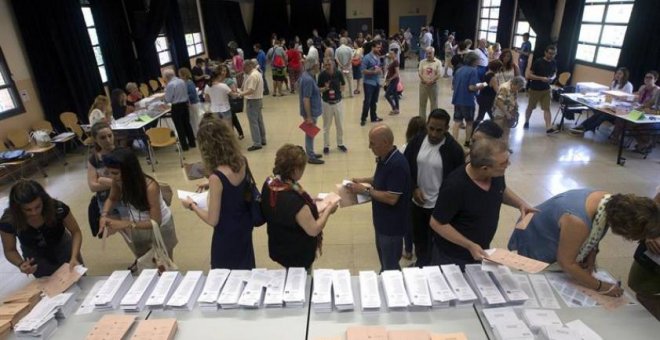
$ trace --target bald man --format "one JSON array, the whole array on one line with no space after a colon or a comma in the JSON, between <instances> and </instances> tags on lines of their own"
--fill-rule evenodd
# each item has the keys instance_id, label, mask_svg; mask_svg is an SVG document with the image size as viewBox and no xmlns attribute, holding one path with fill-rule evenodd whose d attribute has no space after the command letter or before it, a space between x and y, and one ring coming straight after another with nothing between
<instances>
[{"instance_id":1,"label":"bald man","mask_svg":"<svg viewBox=\"0 0 660 340\"><path fill-rule=\"evenodd\" d=\"M403 236L410 227L410 205L412 194L412 189L409 165L405 158L394 145L394 137L391 129L386 125L382 124L372 128L369 134L369 147L376 157L377 166L373 177L365 178L354 178L348 189L355 194L365 194L372 197L372 216L375 229L376 248L381 265L381 272L385 270L400 270L399 261L402 255L403 247ZM366 186L360 183L366 183L372 186Z\"/></svg>"}]
</instances>

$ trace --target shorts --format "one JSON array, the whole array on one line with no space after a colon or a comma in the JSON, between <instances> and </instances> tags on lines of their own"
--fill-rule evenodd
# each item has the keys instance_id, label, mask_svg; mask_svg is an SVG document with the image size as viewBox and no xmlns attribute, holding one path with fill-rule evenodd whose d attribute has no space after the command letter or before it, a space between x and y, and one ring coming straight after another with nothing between
<instances>
[{"instance_id":1,"label":"shorts","mask_svg":"<svg viewBox=\"0 0 660 340\"><path fill-rule=\"evenodd\" d=\"M465 122L470 122L474 121L475 107L475 106L454 105L454 109L455 107L454 114L454 121L461 121L465 120Z\"/></svg>"},{"instance_id":2,"label":"shorts","mask_svg":"<svg viewBox=\"0 0 660 340\"><path fill-rule=\"evenodd\" d=\"M353 79L355 80L359 80L362 79L362 75L361 68L360 66L352 66L353 75Z\"/></svg>"},{"instance_id":3,"label":"shorts","mask_svg":"<svg viewBox=\"0 0 660 340\"><path fill-rule=\"evenodd\" d=\"M549 111L550 109L551 92L550 89L544 90L537 90L529 89L529 93L528 108L535 109L540 101L542 110Z\"/></svg>"},{"instance_id":4,"label":"shorts","mask_svg":"<svg viewBox=\"0 0 660 340\"><path fill-rule=\"evenodd\" d=\"M272 70L272 79L275 81L286 81L286 68L282 67L283 68L273 67Z\"/></svg>"},{"instance_id":5,"label":"shorts","mask_svg":"<svg viewBox=\"0 0 660 340\"><path fill-rule=\"evenodd\" d=\"M451 61L452 59L452 57L445 57L445 67L452 68L453 70L453 66Z\"/></svg>"}]
</instances>

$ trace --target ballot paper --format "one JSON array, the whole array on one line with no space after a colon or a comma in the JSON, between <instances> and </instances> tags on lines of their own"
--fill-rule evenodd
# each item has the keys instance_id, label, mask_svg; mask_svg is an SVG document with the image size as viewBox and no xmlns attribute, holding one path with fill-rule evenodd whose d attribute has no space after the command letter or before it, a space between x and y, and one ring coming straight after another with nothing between
<instances>
[{"instance_id":1,"label":"ballot paper","mask_svg":"<svg viewBox=\"0 0 660 340\"><path fill-rule=\"evenodd\" d=\"M346 340L387 340L388 336L387 329L383 326L352 326L347 328L346 333Z\"/></svg>"},{"instance_id":2,"label":"ballot paper","mask_svg":"<svg viewBox=\"0 0 660 340\"><path fill-rule=\"evenodd\" d=\"M181 274L177 271L167 271L162 273L156 285L151 294L147 300L146 305L149 309L163 309L166 303L170 298L181 280Z\"/></svg>"},{"instance_id":3,"label":"ballot paper","mask_svg":"<svg viewBox=\"0 0 660 340\"><path fill-rule=\"evenodd\" d=\"M583 322L578 319L572 321L565 324L565 326L575 331L578 335L580 340L603 340L594 330L589 327Z\"/></svg>"},{"instance_id":4,"label":"ballot paper","mask_svg":"<svg viewBox=\"0 0 660 340\"><path fill-rule=\"evenodd\" d=\"M528 213L517 222L515 226L516 229L525 230L531 221L535 213L531 212L533 213Z\"/></svg>"},{"instance_id":5,"label":"ballot paper","mask_svg":"<svg viewBox=\"0 0 660 340\"><path fill-rule=\"evenodd\" d=\"M506 302L496 285L488 274L488 273L481 270L481 264L470 264L465 266L465 273L468 281L477 294L482 305L489 307L498 306L503 306Z\"/></svg>"},{"instance_id":6,"label":"ballot paper","mask_svg":"<svg viewBox=\"0 0 660 340\"><path fill-rule=\"evenodd\" d=\"M486 308L482 309L484 316L487 321L489 326L493 328L498 324L515 324L521 321L516 314L512 307L498 307L494 308Z\"/></svg>"},{"instance_id":7,"label":"ballot paper","mask_svg":"<svg viewBox=\"0 0 660 340\"><path fill-rule=\"evenodd\" d=\"M263 304L267 308L281 308L283 305L283 300L284 288L286 281L286 269L278 269L276 270L268 270L268 274L270 275L271 279L266 287L266 291Z\"/></svg>"},{"instance_id":8,"label":"ballot paper","mask_svg":"<svg viewBox=\"0 0 660 340\"><path fill-rule=\"evenodd\" d=\"M359 274L360 298L361 302L361 307L363 312L378 312L381 307L380 288L379 290L378 278L377 274L373 271L360 271Z\"/></svg>"},{"instance_id":9,"label":"ballot paper","mask_svg":"<svg viewBox=\"0 0 660 340\"><path fill-rule=\"evenodd\" d=\"M341 197L337 194L333 192L329 193L319 193L316 198L316 204L318 212L320 213L333 204L334 204L341 201Z\"/></svg>"},{"instance_id":10,"label":"ballot paper","mask_svg":"<svg viewBox=\"0 0 660 340\"><path fill-rule=\"evenodd\" d=\"M334 270L332 277L332 285L334 305L338 311L353 311L355 303L354 298L351 281L351 275L349 269L343 269L341 270Z\"/></svg>"},{"instance_id":11,"label":"ballot paper","mask_svg":"<svg viewBox=\"0 0 660 340\"><path fill-rule=\"evenodd\" d=\"M94 310L94 305L93 301L95 297L98 293L104 284L105 284L106 280L100 280L95 282L91 290L87 294L78 309L75 313L75 315L80 315L91 314Z\"/></svg>"},{"instance_id":12,"label":"ballot paper","mask_svg":"<svg viewBox=\"0 0 660 340\"><path fill-rule=\"evenodd\" d=\"M218 298L217 302L222 309L231 309L238 308L238 300L239 300L244 287L251 274L250 270L232 270L229 275Z\"/></svg>"},{"instance_id":13,"label":"ballot paper","mask_svg":"<svg viewBox=\"0 0 660 340\"><path fill-rule=\"evenodd\" d=\"M87 269L81 265L77 265L72 271L69 263L64 263L50 276L45 280L40 282L40 288L47 296L52 297L64 292L81 278L81 276L87 272Z\"/></svg>"},{"instance_id":14,"label":"ballot paper","mask_svg":"<svg viewBox=\"0 0 660 340\"><path fill-rule=\"evenodd\" d=\"M253 269L250 276L238 302L239 306L250 309L255 309L261 307L265 289L271 279L271 277L266 270Z\"/></svg>"},{"instance_id":15,"label":"ballot paper","mask_svg":"<svg viewBox=\"0 0 660 340\"><path fill-rule=\"evenodd\" d=\"M428 310L432 305L431 297L426 277L422 269L417 267L409 267L407 268L403 268L402 272L406 289L410 303L409 310Z\"/></svg>"},{"instance_id":16,"label":"ballot paper","mask_svg":"<svg viewBox=\"0 0 660 340\"><path fill-rule=\"evenodd\" d=\"M518 321L517 323L499 324L495 324L493 331L496 339L501 340L534 340L534 335L524 322Z\"/></svg>"},{"instance_id":17,"label":"ballot paper","mask_svg":"<svg viewBox=\"0 0 660 340\"><path fill-rule=\"evenodd\" d=\"M457 298L454 303L455 306L470 306L473 302L477 300L477 296L465 279L461 271L459 266L452 264L447 265L440 265L441 269L450 287Z\"/></svg>"},{"instance_id":18,"label":"ballot paper","mask_svg":"<svg viewBox=\"0 0 660 340\"><path fill-rule=\"evenodd\" d=\"M457 300L455 295L438 266L427 266L422 268L422 269L427 281L432 302L432 307L437 308L445 308L450 306L452 301Z\"/></svg>"},{"instance_id":19,"label":"ballot paper","mask_svg":"<svg viewBox=\"0 0 660 340\"><path fill-rule=\"evenodd\" d=\"M14 330L18 337L24 337L49 338L57 327L56 315L61 307L71 303L73 293L61 293L51 298L46 296L39 301L30 312L26 315L15 325Z\"/></svg>"},{"instance_id":20,"label":"ballot paper","mask_svg":"<svg viewBox=\"0 0 660 340\"><path fill-rule=\"evenodd\" d=\"M104 316L93 326L92 330L88 334L86 340L93 340L118 339L123 339L131 327L134 322L136 317L132 315L123 315L109 314Z\"/></svg>"},{"instance_id":21,"label":"ballot paper","mask_svg":"<svg viewBox=\"0 0 660 340\"><path fill-rule=\"evenodd\" d=\"M516 254L504 249L497 248L493 250L487 250L489 256L485 258L490 261L516 269L530 273L538 273L545 269L550 264Z\"/></svg>"},{"instance_id":22,"label":"ballot paper","mask_svg":"<svg viewBox=\"0 0 660 340\"><path fill-rule=\"evenodd\" d=\"M99 311L104 310L113 310L118 308L121 300L125 293L129 290L133 280L130 270L121 270L119 271L114 271L106 281L94 298L93 303L95 306L95 310Z\"/></svg>"},{"instance_id":23,"label":"ballot paper","mask_svg":"<svg viewBox=\"0 0 660 340\"><path fill-rule=\"evenodd\" d=\"M306 283L307 275L305 268L293 267L288 269L288 272L284 292L283 299L286 307L303 307L305 300L305 287Z\"/></svg>"},{"instance_id":24,"label":"ballot paper","mask_svg":"<svg viewBox=\"0 0 660 340\"><path fill-rule=\"evenodd\" d=\"M146 304L146 302L158 281L158 269L144 269L135 281L120 303L120 308L127 312L139 312L143 310Z\"/></svg>"},{"instance_id":25,"label":"ballot paper","mask_svg":"<svg viewBox=\"0 0 660 340\"><path fill-rule=\"evenodd\" d=\"M204 311L215 311L218 307L217 300L220 294L222 288L230 273L230 269L211 269L208 273L204 286L198 300L200 309Z\"/></svg>"},{"instance_id":26,"label":"ballot paper","mask_svg":"<svg viewBox=\"0 0 660 340\"><path fill-rule=\"evenodd\" d=\"M538 333L542 326L563 326L563 324L556 313L552 310L544 309L523 309L521 315L522 318L529 327L533 332Z\"/></svg>"},{"instance_id":27,"label":"ballot paper","mask_svg":"<svg viewBox=\"0 0 660 340\"><path fill-rule=\"evenodd\" d=\"M389 330L388 333L388 340L430 340L430 333L425 330Z\"/></svg>"},{"instance_id":28,"label":"ballot paper","mask_svg":"<svg viewBox=\"0 0 660 340\"><path fill-rule=\"evenodd\" d=\"M177 190L177 194L178 198L182 201L189 197L196 203L199 208L206 209L208 208L208 191L205 191L200 193L180 190Z\"/></svg>"},{"instance_id":29,"label":"ballot paper","mask_svg":"<svg viewBox=\"0 0 660 340\"><path fill-rule=\"evenodd\" d=\"M386 303L389 310L399 310L406 309L410 304L410 302L405 287L402 273L397 270L382 271L381 276Z\"/></svg>"},{"instance_id":30,"label":"ballot paper","mask_svg":"<svg viewBox=\"0 0 660 340\"><path fill-rule=\"evenodd\" d=\"M4 320L0 319L0 339L3 339L8 338L12 325L10 320Z\"/></svg>"},{"instance_id":31,"label":"ballot paper","mask_svg":"<svg viewBox=\"0 0 660 340\"><path fill-rule=\"evenodd\" d=\"M17 291L14 292L3 300L3 303L8 303L25 302L35 304L41 299L41 293L40 284L38 280L32 280L28 284Z\"/></svg>"},{"instance_id":32,"label":"ballot paper","mask_svg":"<svg viewBox=\"0 0 660 340\"><path fill-rule=\"evenodd\" d=\"M460 332L458 333L451 333L435 334L431 334L431 340L468 340L467 335L466 337L465 333Z\"/></svg>"},{"instance_id":33,"label":"ballot paper","mask_svg":"<svg viewBox=\"0 0 660 340\"><path fill-rule=\"evenodd\" d=\"M57 309L55 315L56 319L60 320L65 319L69 317L74 314L75 309L78 303L76 302L82 291L80 287L76 283L67 289L64 293L56 295L60 300L60 304Z\"/></svg>"},{"instance_id":34,"label":"ballot paper","mask_svg":"<svg viewBox=\"0 0 660 340\"><path fill-rule=\"evenodd\" d=\"M53 335L57 329L58 325L57 320L53 317L47 319L42 323L40 327L34 329L28 330L17 330L15 327L14 332L16 338L42 339L50 339Z\"/></svg>"},{"instance_id":35,"label":"ballot paper","mask_svg":"<svg viewBox=\"0 0 660 340\"><path fill-rule=\"evenodd\" d=\"M178 328L176 319L171 318L169 319L152 319L140 321L137 326L131 340L170 340L174 339Z\"/></svg>"},{"instance_id":36,"label":"ballot paper","mask_svg":"<svg viewBox=\"0 0 660 340\"><path fill-rule=\"evenodd\" d=\"M558 293L567 306L574 308L579 307L590 307L601 306L609 310L615 309L625 305L632 305L636 304L635 300L626 291L622 297L612 297L598 293L594 290L582 286L573 281L566 273L552 272L545 275L552 286ZM597 279L613 284L617 282L607 272L600 271L593 274Z\"/></svg>"},{"instance_id":37,"label":"ballot paper","mask_svg":"<svg viewBox=\"0 0 660 340\"><path fill-rule=\"evenodd\" d=\"M541 274L530 274L528 276L538 300L541 307L545 308L560 309L560 305L555 297L551 287L545 276Z\"/></svg>"},{"instance_id":38,"label":"ballot paper","mask_svg":"<svg viewBox=\"0 0 660 340\"><path fill-rule=\"evenodd\" d=\"M192 310L203 287L204 283L204 279L202 271L188 271L172 295L167 301L166 308L174 310L185 310L189 311Z\"/></svg>"},{"instance_id":39,"label":"ballot paper","mask_svg":"<svg viewBox=\"0 0 660 340\"><path fill-rule=\"evenodd\" d=\"M580 339L579 335L573 330L569 328L562 326L553 326L548 325L540 327L540 337L545 340L573 340Z\"/></svg>"},{"instance_id":40,"label":"ballot paper","mask_svg":"<svg viewBox=\"0 0 660 340\"><path fill-rule=\"evenodd\" d=\"M511 271L508 266L499 265L495 271L488 272L488 274L493 280L500 292L506 300L507 304L516 305L522 305L530 298L521 287L517 280L513 276Z\"/></svg>"},{"instance_id":41,"label":"ballot paper","mask_svg":"<svg viewBox=\"0 0 660 340\"><path fill-rule=\"evenodd\" d=\"M313 286L311 300L312 309L317 312L332 312L332 293L333 273L333 269L314 269L313 274Z\"/></svg>"},{"instance_id":42,"label":"ballot paper","mask_svg":"<svg viewBox=\"0 0 660 340\"><path fill-rule=\"evenodd\" d=\"M30 303L24 302L22 303L11 303L0 305L0 320L6 320L10 322L11 326L14 326L21 319L30 311Z\"/></svg>"},{"instance_id":43,"label":"ballot paper","mask_svg":"<svg viewBox=\"0 0 660 340\"><path fill-rule=\"evenodd\" d=\"M366 203L371 201L371 196L364 194L354 194L350 192L347 188L347 186L351 185L353 182L349 180L343 180L341 184L336 184L337 193L341 199L339 203L340 207L344 208L353 205ZM370 188L372 186L367 183L359 183Z\"/></svg>"},{"instance_id":44,"label":"ballot paper","mask_svg":"<svg viewBox=\"0 0 660 340\"><path fill-rule=\"evenodd\" d=\"M529 308L539 308L540 306L533 289L530 281L527 274L518 274L512 273L513 278L529 298L523 305L524 307Z\"/></svg>"}]
</instances>

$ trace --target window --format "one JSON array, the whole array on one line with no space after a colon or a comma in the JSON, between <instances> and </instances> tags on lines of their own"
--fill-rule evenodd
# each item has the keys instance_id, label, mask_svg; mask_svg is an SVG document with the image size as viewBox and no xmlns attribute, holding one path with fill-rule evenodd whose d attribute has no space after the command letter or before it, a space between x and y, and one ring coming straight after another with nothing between
<instances>
[{"instance_id":1,"label":"window","mask_svg":"<svg viewBox=\"0 0 660 340\"><path fill-rule=\"evenodd\" d=\"M189 57L193 57L204 53L204 48L200 31L195 33L191 33L185 34L185 38Z\"/></svg>"},{"instance_id":2,"label":"window","mask_svg":"<svg viewBox=\"0 0 660 340\"><path fill-rule=\"evenodd\" d=\"M155 46L157 51L161 67L172 62L172 60L169 48L167 37L161 33L157 38L155 42Z\"/></svg>"},{"instance_id":3,"label":"window","mask_svg":"<svg viewBox=\"0 0 660 340\"><path fill-rule=\"evenodd\" d=\"M21 100L5 59L1 49L0 50L0 119L8 118L17 114L25 112L22 100Z\"/></svg>"},{"instance_id":4,"label":"window","mask_svg":"<svg viewBox=\"0 0 660 340\"><path fill-rule=\"evenodd\" d=\"M536 34L529 24L526 20L519 20L516 24L516 28L514 40L514 46L520 48L523 42L522 35L527 32L530 36L529 40L532 46L532 51L536 43Z\"/></svg>"},{"instance_id":5,"label":"window","mask_svg":"<svg viewBox=\"0 0 660 340\"><path fill-rule=\"evenodd\" d=\"M500 0L482 0L481 5L479 21L479 30L478 34L480 39L484 38L491 43L495 43L497 34L499 14L500 8Z\"/></svg>"},{"instance_id":6,"label":"window","mask_svg":"<svg viewBox=\"0 0 660 340\"><path fill-rule=\"evenodd\" d=\"M95 25L92 13L89 5L83 5L81 9L82 9L83 16L87 27L87 31L91 42L97 65L103 84L107 82L107 75L103 57L99 43L98 37L96 32Z\"/></svg>"},{"instance_id":7,"label":"window","mask_svg":"<svg viewBox=\"0 0 660 340\"><path fill-rule=\"evenodd\" d=\"M628 23L634 4L634 0L586 0L579 36L576 55L576 59L589 63L612 67L617 66Z\"/></svg>"}]
</instances>

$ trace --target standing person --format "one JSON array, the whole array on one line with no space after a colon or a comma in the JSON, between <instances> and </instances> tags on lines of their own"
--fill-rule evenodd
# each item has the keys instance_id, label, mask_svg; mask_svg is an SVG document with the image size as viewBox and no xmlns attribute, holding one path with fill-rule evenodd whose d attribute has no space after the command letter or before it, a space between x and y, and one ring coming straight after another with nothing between
<instances>
[{"instance_id":1,"label":"standing person","mask_svg":"<svg viewBox=\"0 0 660 340\"><path fill-rule=\"evenodd\" d=\"M266 133L262 114L263 102L263 83L262 76L256 68L256 62L249 60L245 62L244 68L247 75L247 78L243 85L242 89L238 94L246 99L246 110L250 126L250 130L253 143L247 150L250 151L260 150L266 143Z\"/></svg>"},{"instance_id":2,"label":"standing person","mask_svg":"<svg viewBox=\"0 0 660 340\"><path fill-rule=\"evenodd\" d=\"M386 90L385 97L391 106L392 110L389 115L397 115L400 113L399 108L399 96L397 91L398 85L400 81L399 70L399 63L397 59L397 55L395 51L392 50L388 52L388 56L390 63L388 64L385 82Z\"/></svg>"},{"instance_id":3,"label":"standing person","mask_svg":"<svg viewBox=\"0 0 660 340\"><path fill-rule=\"evenodd\" d=\"M364 126L366 123L367 114L369 114L371 122L380 122L383 118L379 118L376 111L381 83L381 79L383 75L383 71L380 64L379 58L382 46L380 42L377 41L372 43L371 52L362 58L361 70L364 80L363 79L364 89L364 99L362 107L361 120L360 125Z\"/></svg>"},{"instance_id":4,"label":"standing person","mask_svg":"<svg viewBox=\"0 0 660 340\"><path fill-rule=\"evenodd\" d=\"M464 153L462 148L448 132L451 119L448 113L442 109L434 109L429 115L426 123L425 132L414 137L407 145L404 154L409 166L413 190L412 197L411 213L413 242L415 246L415 253L417 260L416 266L425 266L430 262L431 230L429 226L429 221L438 196L438 192L443 182L451 172L464 164Z\"/></svg>"},{"instance_id":5,"label":"standing person","mask_svg":"<svg viewBox=\"0 0 660 340\"><path fill-rule=\"evenodd\" d=\"M214 73L210 86L208 84L204 90L204 96L207 102L210 102L209 110L219 118L226 121L225 122L229 125L232 119L231 107L229 101L229 96L232 90L224 81L224 73L225 68L219 66Z\"/></svg>"},{"instance_id":6,"label":"standing person","mask_svg":"<svg viewBox=\"0 0 660 340\"><path fill-rule=\"evenodd\" d=\"M314 40L310 38L310 39L307 40L308 52L306 56L305 55L305 60L310 60L315 61L318 65L320 61L319 52L315 44Z\"/></svg>"},{"instance_id":7,"label":"standing person","mask_svg":"<svg viewBox=\"0 0 660 340\"><path fill-rule=\"evenodd\" d=\"M289 42L289 48L286 52L287 60L288 61L287 68L289 76L290 86L290 92L295 95L295 90L299 79L302 72L302 53L294 47L294 42Z\"/></svg>"},{"instance_id":8,"label":"standing person","mask_svg":"<svg viewBox=\"0 0 660 340\"><path fill-rule=\"evenodd\" d=\"M322 108L320 91L315 80L314 80L319 71L318 64L312 59L304 61L305 71L299 81L299 94L300 114L305 123L316 125L318 117L322 115L323 111ZM313 164L324 164L324 161L320 159L323 155L314 153L314 137L311 137L305 133L305 148L308 158L308 163Z\"/></svg>"},{"instance_id":9,"label":"standing person","mask_svg":"<svg viewBox=\"0 0 660 340\"><path fill-rule=\"evenodd\" d=\"M219 64L216 68L213 74L216 78L218 82L221 82L225 84L231 89L231 93L238 93L236 81L230 77L230 70L226 64ZM238 134L238 139L240 140L244 139L244 133L240 122L235 112L231 111L231 122L233 126L236 130Z\"/></svg>"},{"instance_id":10,"label":"standing person","mask_svg":"<svg viewBox=\"0 0 660 340\"><path fill-rule=\"evenodd\" d=\"M363 55L364 55L363 42L361 39L356 39L354 43L355 47L353 55L351 61L353 78L356 82L356 86L354 92L353 90L353 95L360 94L360 85L362 78L362 74L361 67Z\"/></svg>"},{"instance_id":11,"label":"standing person","mask_svg":"<svg viewBox=\"0 0 660 340\"><path fill-rule=\"evenodd\" d=\"M418 135L425 132L426 128L426 123L423 118L418 116L413 116L409 121L407 126L405 135L406 139L406 143L402 145L399 149L405 156L405 151L409 143ZM412 224L411 226L404 235L404 252L402 257L407 260L412 260L413 256L413 235ZM412 169L411 172L412 175Z\"/></svg>"},{"instance_id":12,"label":"standing person","mask_svg":"<svg viewBox=\"0 0 660 340\"><path fill-rule=\"evenodd\" d=\"M410 46L404 38L402 34L397 34L396 38L398 42L401 47L401 51L399 59L400 67L401 70L405 69L405 63L407 55L410 49Z\"/></svg>"},{"instance_id":13,"label":"standing person","mask_svg":"<svg viewBox=\"0 0 660 340\"><path fill-rule=\"evenodd\" d=\"M208 185L208 209L201 208L189 197L181 201L183 206L192 211L204 222L213 228L213 234L211 248L211 268L241 269L246 270L255 268L255 257L253 247L252 234L253 228L249 204L245 199L245 193L250 191L250 183L247 160L240 152L239 146L229 125L215 118L204 119L200 127L198 138L200 154L206 170L210 173Z\"/></svg>"},{"instance_id":14,"label":"standing person","mask_svg":"<svg viewBox=\"0 0 660 340\"><path fill-rule=\"evenodd\" d=\"M434 232L433 237L433 247L431 251L431 265L456 264L463 269L466 264L478 263L487 255L484 249L489 249L497 228L502 203L520 209L522 216L537 210L532 208L506 186L504 175L509 163L508 144L499 139L482 139L475 142L470 149L470 162L454 171L443 181L430 222L430 226Z\"/></svg>"},{"instance_id":15,"label":"standing person","mask_svg":"<svg viewBox=\"0 0 660 340\"><path fill-rule=\"evenodd\" d=\"M273 97L279 96L283 96L282 89L283 82L287 81L286 80L286 67L287 63L286 54L279 41L276 41L276 43L273 47L272 59L271 66L273 82Z\"/></svg>"},{"instance_id":16,"label":"standing person","mask_svg":"<svg viewBox=\"0 0 660 340\"><path fill-rule=\"evenodd\" d=\"M285 66L284 79L282 82L285 87L286 87L286 91L289 93L293 93L290 87L289 86L289 78L287 77L288 73L288 70L286 69L286 65L288 65L288 56L287 51L288 51L286 39L282 38L280 41L280 46L284 52L285 56L287 57L285 60Z\"/></svg>"},{"instance_id":17,"label":"standing person","mask_svg":"<svg viewBox=\"0 0 660 340\"><path fill-rule=\"evenodd\" d=\"M487 84L479 93L477 96L477 102L479 106L477 117L474 123L475 126L479 124L484 118L487 113L490 119L492 119L493 106L499 85L497 78L495 76L497 71L502 68L502 63L496 59L489 62L488 70L484 75L483 82Z\"/></svg>"},{"instance_id":18,"label":"standing person","mask_svg":"<svg viewBox=\"0 0 660 340\"><path fill-rule=\"evenodd\" d=\"M323 121L323 137L324 143L323 154L329 154L329 135L330 128L334 120L335 123L337 148L343 152L348 152L343 142L343 122L344 118L342 98L343 89L346 83L343 76L340 71L335 68L334 63L332 59L326 59L324 62L324 71L319 74L317 84L322 95L323 105L322 111Z\"/></svg>"},{"instance_id":19,"label":"standing person","mask_svg":"<svg viewBox=\"0 0 660 340\"><path fill-rule=\"evenodd\" d=\"M479 56L474 52L470 52L464 56L464 65L455 74L452 81L453 92L452 103L454 106L454 123L452 127L452 134L457 141L459 138L459 129L460 125L464 120L466 134L464 146L469 147L473 124L475 109L475 101L476 93L483 88L483 84L479 83L476 65L479 60Z\"/></svg>"},{"instance_id":20,"label":"standing person","mask_svg":"<svg viewBox=\"0 0 660 340\"><path fill-rule=\"evenodd\" d=\"M503 140L508 144L511 124L511 120L518 120L518 110L517 95L519 91L525 88L525 79L520 76L516 76L512 80L499 85L499 86L493 108L493 116L492 120L503 130Z\"/></svg>"},{"instance_id":21,"label":"standing person","mask_svg":"<svg viewBox=\"0 0 660 340\"><path fill-rule=\"evenodd\" d=\"M259 69L262 75L262 78L264 86L264 90L263 94L266 96L269 95L269 90L266 78L267 57L260 44L258 43L257 43L253 45L254 52L257 53L256 57L259 67Z\"/></svg>"},{"instance_id":22,"label":"standing person","mask_svg":"<svg viewBox=\"0 0 660 340\"><path fill-rule=\"evenodd\" d=\"M530 36L529 33L524 33L522 36L523 41L520 48L516 48L516 50L519 54L519 60L518 64L520 68L520 73L524 78L530 79L526 74L529 59L532 54L532 46L529 40Z\"/></svg>"},{"instance_id":23,"label":"standing person","mask_svg":"<svg viewBox=\"0 0 660 340\"><path fill-rule=\"evenodd\" d=\"M184 151L196 147L194 132L190 123L190 114L188 106L189 101L186 83L181 79L175 76L174 71L168 69L164 71L164 77L167 83L165 90L165 101L171 104L172 117L181 146Z\"/></svg>"},{"instance_id":24,"label":"standing person","mask_svg":"<svg viewBox=\"0 0 660 340\"><path fill-rule=\"evenodd\" d=\"M490 58L489 53L487 47L487 41L484 37L478 40L477 50L475 48L475 53L479 56L479 60L477 64L478 78L481 82L484 76L487 71Z\"/></svg>"},{"instance_id":25,"label":"standing person","mask_svg":"<svg viewBox=\"0 0 660 340\"><path fill-rule=\"evenodd\" d=\"M550 105L551 93L550 84L553 80L557 71L557 66L554 58L557 53L557 49L554 45L550 45L545 48L544 57L539 59L534 62L527 77L530 80L529 85L529 99L525 114L525 118L524 129L528 129L531 115L539 102L543 111L546 131L547 135L558 133L560 131L552 126L551 119Z\"/></svg>"},{"instance_id":26,"label":"standing person","mask_svg":"<svg viewBox=\"0 0 660 340\"><path fill-rule=\"evenodd\" d=\"M495 60L499 59L502 53L502 51L501 44L497 42L496 43L492 45L491 51L489 53L489 60Z\"/></svg>"},{"instance_id":27,"label":"standing person","mask_svg":"<svg viewBox=\"0 0 660 340\"><path fill-rule=\"evenodd\" d=\"M410 226L410 206L411 194L410 171L407 161L394 145L394 137L391 129L387 125L381 124L371 129L369 136L369 147L377 158L377 165L373 177L353 179L348 188L354 194L365 194L370 196L372 200L372 214L375 230L376 247L381 267L381 272L387 270L400 270L399 260L401 259L403 249L403 237ZM366 186L360 183L366 183L372 187Z\"/></svg>"},{"instance_id":28,"label":"standing person","mask_svg":"<svg viewBox=\"0 0 660 340\"><path fill-rule=\"evenodd\" d=\"M9 206L4 212L0 220L0 237L2 241L4 255L8 262L17 267L21 272L38 278L51 275L60 268L63 264L68 263L71 271L79 264L83 264L80 249L82 242L82 235L75 217L71 214L69 206L62 202L51 197L38 182L31 180L21 180L12 186L9 195ZM17 250L17 239L20 243L21 253Z\"/></svg>"},{"instance_id":29,"label":"standing person","mask_svg":"<svg viewBox=\"0 0 660 340\"><path fill-rule=\"evenodd\" d=\"M340 40L340 47L337 48L335 52L335 61L337 62L337 66L342 75L344 79L344 83L348 85L348 96L352 98L354 94L353 93L353 86L352 84L353 74L351 62L353 57L354 52L352 48L348 45L348 39L343 36Z\"/></svg>"},{"instance_id":30,"label":"standing person","mask_svg":"<svg viewBox=\"0 0 660 340\"><path fill-rule=\"evenodd\" d=\"M239 53L237 49L233 49L229 51L232 56L232 60L231 64L234 72L234 76L240 87L244 80L244 59L241 53Z\"/></svg>"},{"instance_id":31,"label":"standing person","mask_svg":"<svg viewBox=\"0 0 660 340\"><path fill-rule=\"evenodd\" d=\"M198 126L201 119L203 113L200 104L200 99L197 93L197 89L192 79L193 77L190 70L184 67L179 69L179 76L186 84L188 97L189 101L190 123L192 127L194 135L197 135Z\"/></svg>"},{"instance_id":32,"label":"standing person","mask_svg":"<svg viewBox=\"0 0 660 340\"><path fill-rule=\"evenodd\" d=\"M498 83L502 84L511 80L515 77L520 76L519 68L513 60L513 56L510 49L503 49L499 59L502 64L501 69L497 71L496 75Z\"/></svg>"},{"instance_id":33,"label":"standing person","mask_svg":"<svg viewBox=\"0 0 660 340\"><path fill-rule=\"evenodd\" d=\"M427 58L426 53L429 47L432 47L433 42L433 38L427 27L423 27L421 30L420 39L420 43L419 41L420 46L419 59L420 61Z\"/></svg>"},{"instance_id":34,"label":"standing person","mask_svg":"<svg viewBox=\"0 0 660 340\"><path fill-rule=\"evenodd\" d=\"M427 102L430 102L431 111L438 108L438 104L439 86L438 81L440 77L442 65L440 61L435 58L435 49L431 47L425 52L426 58L420 61L418 71L418 76L420 80L419 93L419 116L426 120Z\"/></svg>"},{"instance_id":35,"label":"standing person","mask_svg":"<svg viewBox=\"0 0 660 340\"><path fill-rule=\"evenodd\" d=\"M195 63L191 71L193 80L198 90L203 91L204 88L210 77L205 71L207 65L203 58L196 58Z\"/></svg>"},{"instance_id":36,"label":"standing person","mask_svg":"<svg viewBox=\"0 0 660 340\"><path fill-rule=\"evenodd\" d=\"M412 38L413 36L411 32L409 27L407 27L404 32L403 35L404 40L405 38L406 43L408 46L412 46Z\"/></svg>"},{"instance_id":37,"label":"standing person","mask_svg":"<svg viewBox=\"0 0 660 340\"><path fill-rule=\"evenodd\" d=\"M95 99L93 103L90 108L88 115L90 125L93 125L98 122L104 122L110 124L113 120L113 112L108 97L104 95L98 95Z\"/></svg>"},{"instance_id":38,"label":"standing person","mask_svg":"<svg viewBox=\"0 0 660 340\"><path fill-rule=\"evenodd\" d=\"M91 135L94 139L95 147L88 160L87 169L87 181L89 188L95 195L98 207L98 215L93 217L97 222L100 217L100 212L106 199L109 194L112 184L112 180L109 176L105 165L103 161L103 157L111 153L115 148L114 134L109 124L100 122L93 125L91 129ZM90 221L93 219L90 215Z\"/></svg>"},{"instance_id":39,"label":"standing person","mask_svg":"<svg viewBox=\"0 0 660 340\"><path fill-rule=\"evenodd\" d=\"M452 66L452 59L455 53L455 46L453 45L454 41L454 37L453 35L449 35L444 45L444 62L445 60L444 68L444 72L443 77L449 77L448 73L448 69L453 67Z\"/></svg>"}]
</instances>

